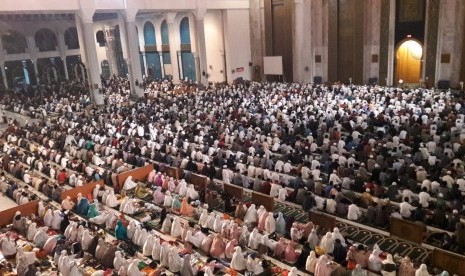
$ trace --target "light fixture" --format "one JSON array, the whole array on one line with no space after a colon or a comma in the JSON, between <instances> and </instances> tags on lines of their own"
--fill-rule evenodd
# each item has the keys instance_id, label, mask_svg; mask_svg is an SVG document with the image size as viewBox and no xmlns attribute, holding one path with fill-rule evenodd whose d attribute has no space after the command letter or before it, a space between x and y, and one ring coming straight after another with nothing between
<instances>
[{"instance_id":1,"label":"light fixture","mask_svg":"<svg viewBox=\"0 0 465 276\"><path fill-rule=\"evenodd\" d=\"M407 35L407 38L411 38L412 37L409 33L409 35Z\"/></svg>"}]
</instances>

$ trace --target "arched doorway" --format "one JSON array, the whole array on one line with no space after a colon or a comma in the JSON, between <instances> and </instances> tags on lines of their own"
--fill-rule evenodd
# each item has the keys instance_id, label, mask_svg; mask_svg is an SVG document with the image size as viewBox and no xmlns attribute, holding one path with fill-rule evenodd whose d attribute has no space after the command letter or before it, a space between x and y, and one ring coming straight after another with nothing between
<instances>
[{"instance_id":1,"label":"arched doorway","mask_svg":"<svg viewBox=\"0 0 465 276\"><path fill-rule=\"evenodd\" d=\"M418 41L414 39L408 39L399 43L396 52L396 59L395 80L396 84L402 79L404 84L419 84L421 77L421 72L422 62L423 48L422 44Z\"/></svg>"},{"instance_id":2,"label":"arched doorway","mask_svg":"<svg viewBox=\"0 0 465 276\"><path fill-rule=\"evenodd\" d=\"M56 65L52 64L48 64L44 66L42 78L42 83L50 84L59 81L60 77L59 71Z\"/></svg>"}]
</instances>

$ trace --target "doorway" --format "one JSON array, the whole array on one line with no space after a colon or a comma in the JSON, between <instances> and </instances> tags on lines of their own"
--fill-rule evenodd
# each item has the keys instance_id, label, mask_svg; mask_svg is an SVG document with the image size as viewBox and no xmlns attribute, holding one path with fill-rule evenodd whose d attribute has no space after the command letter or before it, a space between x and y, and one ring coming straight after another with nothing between
<instances>
[{"instance_id":1,"label":"doorway","mask_svg":"<svg viewBox=\"0 0 465 276\"><path fill-rule=\"evenodd\" d=\"M401 42L397 48L396 53L395 81L395 83L399 83L400 80L402 80L404 85L415 84L420 84L422 61L423 47L420 42L414 39L409 39Z\"/></svg>"}]
</instances>

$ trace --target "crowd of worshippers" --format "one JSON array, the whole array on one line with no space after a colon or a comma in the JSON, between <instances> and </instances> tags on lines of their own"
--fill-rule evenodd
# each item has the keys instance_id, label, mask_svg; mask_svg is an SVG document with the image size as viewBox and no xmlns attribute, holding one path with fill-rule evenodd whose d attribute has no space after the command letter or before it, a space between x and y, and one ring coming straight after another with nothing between
<instances>
[{"instance_id":1,"label":"crowd of worshippers","mask_svg":"<svg viewBox=\"0 0 465 276\"><path fill-rule=\"evenodd\" d=\"M300 84L246 83L196 94L175 94L158 91L157 96L139 100L133 107L120 108L110 104L100 111L94 110L85 116L68 112L56 121L47 122L48 129L32 126L28 127L41 130L37 134L57 148L89 161L95 154L98 165L111 165L117 160L138 166L147 163L147 158L160 161L211 177L266 193L281 199L301 203L305 210L316 208L341 215L353 220L360 219L362 208L368 208L365 215L368 222L384 227L392 215L426 222L445 229L456 230L455 240L463 248L463 226L459 220L463 212L464 172L463 168L464 138L465 134L462 129L464 113L463 98L452 93L420 89L404 91L393 88L375 87L315 86ZM401 201L399 212L391 213L396 209L390 201ZM357 198L344 190L353 190L363 194ZM289 193L285 187L289 187L294 190Z\"/></svg>"},{"instance_id":2,"label":"crowd of worshippers","mask_svg":"<svg viewBox=\"0 0 465 276\"><path fill-rule=\"evenodd\" d=\"M40 265L44 269L50 269L50 264L37 263L38 253L52 255L55 266L63 275L82 275L82 269L92 263L87 254L91 254L99 263L93 263L97 267L113 268L121 275L141 275L137 267L143 257L150 257L163 267L181 275L195 275L199 267L192 265L190 257L194 248L198 248L214 258L228 260L232 269L239 271L247 271L255 275L271 275L270 264L260 258L254 253L244 255L241 248L249 248L295 265L288 275L297 275L296 266L316 275L338 275L333 264L325 253L333 252L331 259L353 269L353 275L366 275L366 271L361 270L362 265L376 271L381 271L386 275L395 275L396 265L391 254L387 255L383 262L380 258L381 251L376 244L371 252L361 245L357 247L353 246L347 251L345 239L336 227L320 239L312 222L302 224L294 222L289 230L282 213L276 218L261 205L257 210L254 204L247 207L241 203L236 207L235 220L225 218L219 213L209 212L207 205L201 205L198 200L201 195L183 180L177 182L171 178L163 177L161 173L154 170L148 175L147 184L154 187L153 202L158 206L163 206L157 228L162 232L179 239L184 243L181 247L162 241L155 231L149 231L144 223L154 218L153 213L146 219L128 221L118 212L131 215L141 210L141 205L134 198L115 196L113 189L106 189L97 185L91 196L91 200L79 194L75 202L68 197L61 202L62 210L56 209L39 201L38 217L24 218L18 212L12 221L12 229L17 231L32 243L23 244L24 240L20 240L20 247L15 239L16 232L8 232L2 240L2 251L8 259L16 257L18 275L37 275L29 272L37 272ZM69 210L86 218L92 223L108 229L114 229L116 239L123 241L129 240L141 251L142 256L135 254L133 249L126 259L119 248L125 248L126 244L110 243L104 241L101 232L88 224L70 220ZM411 261L406 258L400 260L399 275L412 275L417 272L421 275L429 275L424 265L415 270ZM143 190L128 176L123 185L123 190L127 191L135 189L135 197L141 199L153 196L151 192L146 186ZM215 270L224 267L213 259L201 269L204 275L215 275ZM196 218L197 224L181 221L181 216ZM306 241L300 253L296 249L296 244L303 240ZM60 231L64 237L53 235L54 231ZM161 188L173 191L173 198L169 192L162 192ZM109 207L118 209L104 209L100 202ZM192 205L188 204L188 200L196 202ZM238 221L244 223L241 229ZM167 215L167 207L172 211ZM180 255L185 257L183 262ZM178 199L182 197L182 204Z\"/></svg>"}]
</instances>

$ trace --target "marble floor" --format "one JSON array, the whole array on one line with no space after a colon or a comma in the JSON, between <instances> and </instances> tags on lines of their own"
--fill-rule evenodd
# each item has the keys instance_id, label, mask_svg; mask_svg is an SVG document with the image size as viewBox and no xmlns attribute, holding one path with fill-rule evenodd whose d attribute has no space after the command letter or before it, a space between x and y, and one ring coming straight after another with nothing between
<instances>
[{"instance_id":1,"label":"marble floor","mask_svg":"<svg viewBox=\"0 0 465 276\"><path fill-rule=\"evenodd\" d=\"M4 211L4 210L12 208L18 206L14 201L7 197L3 195L0 195L0 211Z\"/></svg>"}]
</instances>

